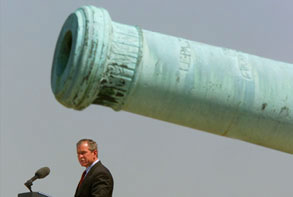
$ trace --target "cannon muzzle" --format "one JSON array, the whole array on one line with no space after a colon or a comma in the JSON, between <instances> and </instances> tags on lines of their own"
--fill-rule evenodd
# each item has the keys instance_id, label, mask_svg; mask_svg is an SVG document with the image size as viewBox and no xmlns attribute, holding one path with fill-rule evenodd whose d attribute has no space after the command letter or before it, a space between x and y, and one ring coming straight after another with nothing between
<instances>
[{"instance_id":1,"label":"cannon muzzle","mask_svg":"<svg viewBox=\"0 0 293 197\"><path fill-rule=\"evenodd\" d=\"M123 110L224 136L238 139L293 154L293 65L256 56L224 48L209 45L145 30L138 27L121 24L112 21L107 11L103 9L90 6L85 6L77 10L68 17L63 26L58 39L55 51L51 76L51 84L53 92L57 100L66 107L81 110L93 103L110 107L116 111Z\"/></svg>"}]
</instances>

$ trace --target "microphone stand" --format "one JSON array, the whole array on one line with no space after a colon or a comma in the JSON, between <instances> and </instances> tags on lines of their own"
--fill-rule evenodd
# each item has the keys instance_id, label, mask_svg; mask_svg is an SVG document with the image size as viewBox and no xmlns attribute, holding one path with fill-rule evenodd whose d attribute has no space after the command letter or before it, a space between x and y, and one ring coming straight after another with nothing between
<instances>
[{"instance_id":1,"label":"microphone stand","mask_svg":"<svg viewBox=\"0 0 293 197\"><path fill-rule=\"evenodd\" d=\"M35 176L33 177L25 183L24 184L30 191L31 193L32 191L31 186L33 185L33 181L34 181L39 177Z\"/></svg>"}]
</instances>

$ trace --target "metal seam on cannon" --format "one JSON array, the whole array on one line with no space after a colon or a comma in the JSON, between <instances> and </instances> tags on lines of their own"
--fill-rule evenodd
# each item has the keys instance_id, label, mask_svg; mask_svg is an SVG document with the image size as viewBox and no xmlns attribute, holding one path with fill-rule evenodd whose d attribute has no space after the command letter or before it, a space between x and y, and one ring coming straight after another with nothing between
<instances>
[{"instance_id":1,"label":"metal seam on cannon","mask_svg":"<svg viewBox=\"0 0 293 197\"><path fill-rule=\"evenodd\" d=\"M117 111L120 110L125 98L127 97L129 91L132 84L132 81L135 75L136 69L138 67L141 57L141 52L142 44L141 37L140 28L134 27L128 27L117 23L113 23L112 41L106 64L104 73L100 81L101 89L97 97L93 102L93 104L99 104L111 107L112 108ZM128 32L122 32L118 29L123 29ZM131 40L131 45L128 41Z\"/></svg>"}]
</instances>

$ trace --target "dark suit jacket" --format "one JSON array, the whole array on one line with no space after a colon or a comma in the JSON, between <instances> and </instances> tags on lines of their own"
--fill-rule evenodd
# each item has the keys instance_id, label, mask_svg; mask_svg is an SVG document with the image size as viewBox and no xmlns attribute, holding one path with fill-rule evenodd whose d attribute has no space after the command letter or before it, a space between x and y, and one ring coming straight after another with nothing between
<instances>
[{"instance_id":1,"label":"dark suit jacket","mask_svg":"<svg viewBox=\"0 0 293 197\"><path fill-rule=\"evenodd\" d=\"M93 166L85 177L81 185L77 188L75 193L75 197L112 197L114 183L113 182L113 178L109 170L99 161Z\"/></svg>"}]
</instances>

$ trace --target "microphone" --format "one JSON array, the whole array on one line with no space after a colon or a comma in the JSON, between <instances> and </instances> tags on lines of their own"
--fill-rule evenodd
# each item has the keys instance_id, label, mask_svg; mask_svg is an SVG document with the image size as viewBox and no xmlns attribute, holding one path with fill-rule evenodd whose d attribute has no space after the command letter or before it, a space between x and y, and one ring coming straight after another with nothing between
<instances>
[{"instance_id":1,"label":"microphone","mask_svg":"<svg viewBox=\"0 0 293 197\"><path fill-rule=\"evenodd\" d=\"M24 184L30 191L31 192L32 192L31 187L33 185L33 181L37 180L35 179L40 179L44 178L50 173L50 169L48 167L44 167L42 168L41 168L35 172L35 175L25 183Z\"/></svg>"}]
</instances>

